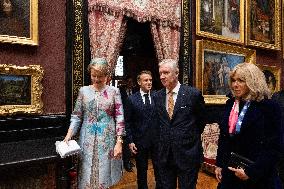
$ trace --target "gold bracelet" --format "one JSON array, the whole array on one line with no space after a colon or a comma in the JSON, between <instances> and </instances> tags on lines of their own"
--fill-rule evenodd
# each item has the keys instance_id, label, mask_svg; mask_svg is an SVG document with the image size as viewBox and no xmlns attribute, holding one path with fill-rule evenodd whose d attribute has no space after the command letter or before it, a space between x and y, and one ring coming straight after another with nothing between
<instances>
[{"instance_id":1,"label":"gold bracelet","mask_svg":"<svg viewBox=\"0 0 284 189\"><path fill-rule=\"evenodd\" d=\"M123 141L122 136L117 136L117 142L123 143Z\"/></svg>"}]
</instances>

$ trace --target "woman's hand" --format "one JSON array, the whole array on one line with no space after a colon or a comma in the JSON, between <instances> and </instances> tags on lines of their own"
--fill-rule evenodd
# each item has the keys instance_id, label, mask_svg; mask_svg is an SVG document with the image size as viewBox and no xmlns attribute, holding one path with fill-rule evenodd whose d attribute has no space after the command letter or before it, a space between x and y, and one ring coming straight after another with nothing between
<instances>
[{"instance_id":1,"label":"woman's hand","mask_svg":"<svg viewBox=\"0 0 284 189\"><path fill-rule=\"evenodd\" d=\"M68 141L71 140L71 137L70 137L66 135L63 141L68 144Z\"/></svg>"},{"instance_id":2,"label":"woman's hand","mask_svg":"<svg viewBox=\"0 0 284 189\"><path fill-rule=\"evenodd\" d=\"M242 180L244 180L244 181L248 179L249 179L249 178L244 171L245 170L241 168L237 168L237 169L232 167L228 167L228 169L236 173L235 174L235 175Z\"/></svg>"},{"instance_id":3,"label":"woman's hand","mask_svg":"<svg viewBox=\"0 0 284 189\"><path fill-rule=\"evenodd\" d=\"M68 129L68 131L63 141L67 143L68 145L68 141L71 140L72 133L72 129Z\"/></svg>"},{"instance_id":4,"label":"woman's hand","mask_svg":"<svg viewBox=\"0 0 284 189\"><path fill-rule=\"evenodd\" d=\"M116 159L120 159L122 154L122 143L121 142L117 142L114 148L114 158Z\"/></svg>"},{"instance_id":5,"label":"woman's hand","mask_svg":"<svg viewBox=\"0 0 284 189\"><path fill-rule=\"evenodd\" d=\"M222 168L218 167L216 167L215 170L216 180L217 178L218 182L221 182L222 176L221 171L222 173Z\"/></svg>"}]
</instances>

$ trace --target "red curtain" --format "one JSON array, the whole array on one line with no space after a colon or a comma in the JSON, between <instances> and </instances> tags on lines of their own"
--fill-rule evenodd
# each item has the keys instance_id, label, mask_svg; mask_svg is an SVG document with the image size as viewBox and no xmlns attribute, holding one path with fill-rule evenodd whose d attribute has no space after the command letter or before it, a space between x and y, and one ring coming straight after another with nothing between
<instances>
[{"instance_id":1,"label":"red curtain","mask_svg":"<svg viewBox=\"0 0 284 189\"><path fill-rule=\"evenodd\" d=\"M122 18L125 16L134 18L139 22L151 21L151 30L159 61L166 58L178 59L179 52L180 34L179 30L181 21L181 0L88 0L90 36L91 50L92 57L105 57L109 63L111 70L114 70L115 65L121 45L122 44L126 29L126 21Z\"/></svg>"},{"instance_id":2,"label":"red curtain","mask_svg":"<svg viewBox=\"0 0 284 189\"><path fill-rule=\"evenodd\" d=\"M102 57L106 58L110 66L110 70L114 70L115 64L119 54L118 54L122 44L126 29L126 22L123 18L122 14L114 16L100 11L97 10L89 12L89 16L90 38L91 54L92 58L97 57Z\"/></svg>"},{"instance_id":3,"label":"red curtain","mask_svg":"<svg viewBox=\"0 0 284 189\"><path fill-rule=\"evenodd\" d=\"M99 10L105 12L107 12L113 15L123 14L123 15L134 18L139 22L151 21L152 22L159 22L165 25L169 25L177 27L180 27L181 9L181 0L88 0L89 4L89 11Z\"/></svg>"},{"instance_id":4,"label":"red curtain","mask_svg":"<svg viewBox=\"0 0 284 189\"><path fill-rule=\"evenodd\" d=\"M151 31L153 36L154 44L155 46L158 59L160 61L163 59L174 59L178 60L179 56L180 37L180 33L177 28L173 28L168 26L162 26L159 24L155 23L151 23Z\"/></svg>"}]
</instances>

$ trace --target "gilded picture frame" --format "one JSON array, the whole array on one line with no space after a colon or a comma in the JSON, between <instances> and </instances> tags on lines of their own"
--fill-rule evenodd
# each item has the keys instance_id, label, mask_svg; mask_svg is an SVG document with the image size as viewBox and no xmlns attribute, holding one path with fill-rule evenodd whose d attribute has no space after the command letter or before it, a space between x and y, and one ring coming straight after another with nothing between
<instances>
[{"instance_id":1,"label":"gilded picture frame","mask_svg":"<svg viewBox=\"0 0 284 189\"><path fill-rule=\"evenodd\" d=\"M38 0L20 0L22 1L14 0L0 0L0 42L5 43L19 44L26 45L30 45L34 46L38 45Z\"/></svg>"},{"instance_id":2,"label":"gilded picture frame","mask_svg":"<svg viewBox=\"0 0 284 189\"><path fill-rule=\"evenodd\" d=\"M281 50L281 5L280 0L266 0L262 1L256 0L246 1L246 45L250 46L254 46L262 48L278 50Z\"/></svg>"},{"instance_id":3,"label":"gilded picture frame","mask_svg":"<svg viewBox=\"0 0 284 189\"><path fill-rule=\"evenodd\" d=\"M245 32L244 31L244 22L245 18L244 9L244 4L245 6L244 0L196 0L196 34L200 36L211 38L224 41L244 44L245 41L244 36Z\"/></svg>"},{"instance_id":4,"label":"gilded picture frame","mask_svg":"<svg viewBox=\"0 0 284 189\"><path fill-rule=\"evenodd\" d=\"M282 50L283 60L284 58L284 24L282 24ZM282 23L284 23L284 14L283 12L284 8L284 0L282 0Z\"/></svg>"},{"instance_id":5,"label":"gilded picture frame","mask_svg":"<svg viewBox=\"0 0 284 189\"><path fill-rule=\"evenodd\" d=\"M14 65L0 64L0 88L1 86L0 95L0 116L3 116L17 114L41 114L43 111L43 103L41 97L43 89L41 82L43 75L43 68L39 65L18 66Z\"/></svg>"},{"instance_id":6,"label":"gilded picture frame","mask_svg":"<svg viewBox=\"0 0 284 189\"><path fill-rule=\"evenodd\" d=\"M229 73L236 65L243 62L254 63L256 62L256 51L254 50L237 46L205 40L197 40L196 49L196 58L197 62L196 67L196 86L201 90L205 100L205 104L225 104L227 97L226 95L230 93L229 84L228 86Z\"/></svg>"},{"instance_id":7,"label":"gilded picture frame","mask_svg":"<svg viewBox=\"0 0 284 189\"><path fill-rule=\"evenodd\" d=\"M266 80L266 82L272 94L275 92L280 91L281 72L281 68L276 66L272 66L266 65L257 64L257 65L263 72L265 76Z\"/></svg>"}]
</instances>

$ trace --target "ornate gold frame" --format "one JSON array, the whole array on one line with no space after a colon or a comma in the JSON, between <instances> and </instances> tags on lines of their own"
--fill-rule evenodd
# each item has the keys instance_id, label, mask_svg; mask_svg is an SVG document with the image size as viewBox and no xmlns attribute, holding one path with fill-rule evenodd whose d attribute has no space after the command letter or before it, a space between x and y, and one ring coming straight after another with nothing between
<instances>
[{"instance_id":1,"label":"ornate gold frame","mask_svg":"<svg viewBox=\"0 0 284 189\"><path fill-rule=\"evenodd\" d=\"M250 24L251 26L251 19L250 21L251 15L251 11L250 13L251 5L251 1L246 1L246 23L245 27L246 31L246 45L252 46L256 46L262 48L278 50L281 50L281 5L280 0L274 0L275 2L274 22L274 44L250 39L251 29Z\"/></svg>"},{"instance_id":2,"label":"ornate gold frame","mask_svg":"<svg viewBox=\"0 0 284 189\"><path fill-rule=\"evenodd\" d=\"M39 65L20 66L12 65L0 64L0 74L7 75L11 75L20 76L22 75L27 76L25 75L31 76L31 93L30 91L31 99L31 104L29 105L0 105L0 116L10 115L15 114L41 114L43 111L43 103L41 97L43 89L41 82L44 73L42 67Z\"/></svg>"},{"instance_id":3,"label":"ornate gold frame","mask_svg":"<svg viewBox=\"0 0 284 189\"><path fill-rule=\"evenodd\" d=\"M281 86L280 88L281 74L281 68L276 66L272 66L266 65L257 64L257 65L260 69L264 71L265 70L267 70L271 72L275 76L276 82L275 89L274 91L270 91L273 93L279 91L280 91Z\"/></svg>"},{"instance_id":4,"label":"ornate gold frame","mask_svg":"<svg viewBox=\"0 0 284 189\"><path fill-rule=\"evenodd\" d=\"M284 24L282 24L282 50L283 60L284 58ZM284 12L283 14L284 8L284 0L282 0L282 10L281 8L282 12L282 23L284 23Z\"/></svg>"},{"instance_id":5,"label":"ornate gold frame","mask_svg":"<svg viewBox=\"0 0 284 189\"><path fill-rule=\"evenodd\" d=\"M215 52L217 53L220 52L220 54L224 54L241 55L245 57L245 62L254 63L256 62L256 51L254 50L226 44L209 41L203 40L197 40L196 47L196 85L202 92L202 94L204 94L204 79L203 81L204 75L204 52L205 50ZM203 95L204 97L206 105L207 104L225 104L225 103L227 99L226 95Z\"/></svg>"},{"instance_id":6,"label":"ornate gold frame","mask_svg":"<svg viewBox=\"0 0 284 189\"><path fill-rule=\"evenodd\" d=\"M200 21L201 17L201 6L202 0L197 0L196 3L196 34L200 36L211 38L224 41L237 43L241 43L243 44L245 39L244 38L244 22L245 18L244 9L244 4L245 6L244 0L240 0L240 11L239 9L240 15L240 29L239 27L240 33L240 38L238 39L236 39L213 33L212 33L205 31L201 31L201 25Z\"/></svg>"},{"instance_id":7,"label":"ornate gold frame","mask_svg":"<svg viewBox=\"0 0 284 189\"><path fill-rule=\"evenodd\" d=\"M31 45L35 46L38 45L38 0L29 0L30 2L30 15L29 13L30 19L30 28L29 26L30 36L28 37L22 36L18 36L4 35L0 34L0 42L6 43L19 44L27 45Z\"/></svg>"}]
</instances>

